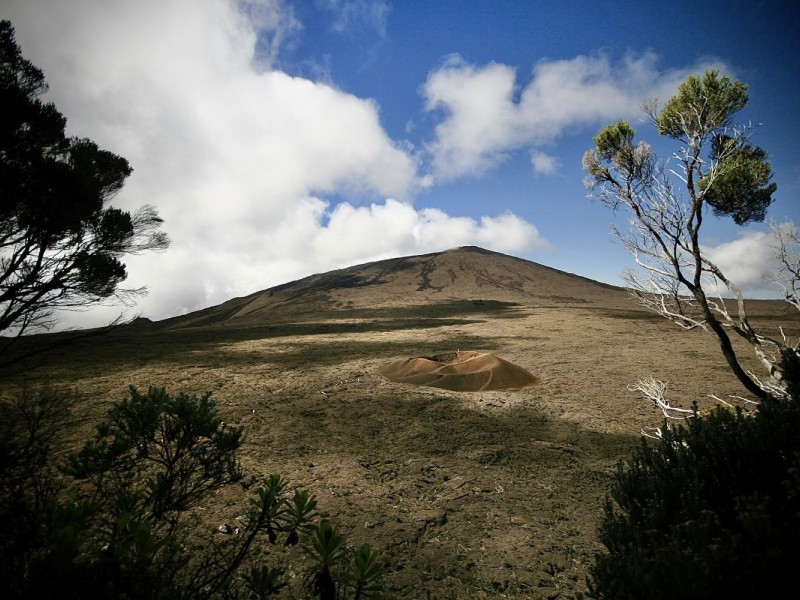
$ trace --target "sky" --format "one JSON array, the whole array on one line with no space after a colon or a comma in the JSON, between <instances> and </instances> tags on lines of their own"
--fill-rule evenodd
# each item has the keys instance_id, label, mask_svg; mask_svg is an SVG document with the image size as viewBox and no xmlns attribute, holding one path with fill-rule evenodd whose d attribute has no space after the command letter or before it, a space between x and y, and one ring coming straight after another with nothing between
<instances>
[{"instance_id":1,"label":"sky","mask_svg":"<svg viewBox=\"0 0 800 600\"><path fill-rule=\"evenodd\" d=\"M135 171L111 204L130 211L146 203L156 206L172 243L168 251L127 258L128 287L148 286L149 294L127 313L157 320L186 313L316 273L370 261L475 245L608 283L621 284L620 274L634 262L609 231L623 217L588 199L580 160L602 126L626 118L665 160L676 148L659 140L640 107L645 98L668 99L686 77L713 67L749 85L750 104L740 113L740 122L755 124L752 140L768 152L779 188L768 217L800 223L800 36L800 2L793 0L709 0L705 2L475 0L1 0L0 18L11 20L24 56L42 69L50 86L47 96L67 118L67 132L127 158ZM730 220L707 219L702 243L725 271L752 297L779 297L779 290L768 284L769 246L766 225L735 226ZM62 315L63 326L99 326L119 314L119 307Z\"/></svg>"}]
</instances>

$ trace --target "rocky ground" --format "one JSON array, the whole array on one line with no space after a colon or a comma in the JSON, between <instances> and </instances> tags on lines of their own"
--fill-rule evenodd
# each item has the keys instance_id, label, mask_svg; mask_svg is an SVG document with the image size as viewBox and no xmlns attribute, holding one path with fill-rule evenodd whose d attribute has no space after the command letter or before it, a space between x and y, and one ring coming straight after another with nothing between
<instances>
[{"instance_id":1,"label":"rocky ground","mask_svg":"<svg viewBox=\"0 0 800 600\"><path fill-rule=\"evenodd\" d=\"M596 289L571 279L569 292L512 302L508 294L492 299L483 287L466 298L390 305L385 287L371 308L340 293L325 292L325 311L315 311L313 302L297 313L274 313L272 318L221 320L162 324L142 322L41 354L1 375L5 392L25 382L72 386L82 397L71 424L76 438L88 436L111 402L125 397L128 386L165 386L170 392L212 393L226 422L244 425L246 437L242 458L245 472L259 476L277 472L317 495L321 512L341 524L353 543L367 542L381 553L389 598L575 598L585 591L588 570L601 546L596 533L616 464L639 442L641 427L660 424L660 415L626 386L647 375L668 381L674 403L687 407L697 400L702 410L713 403L707 396L742 393L719 354L715 340L702 332L686 332L639 309L623 295L603 287L614 298L597 303ZM404 357L444 354L459 351L487 352L528 370L539 382L522 390L459 392L394 382L379 374L382 367ZM232 523L245 509L247 497L237 487L221 494L203 508L210 540L220 523ZM779 322L788 323L787 335L800 334L797 317L776 303L759 305L760 321L773 332ZM304 558L298 553L275 557L299 578ZM436 283L436 270L426 270L427 281Z\"/></svg>"}]
</instances>

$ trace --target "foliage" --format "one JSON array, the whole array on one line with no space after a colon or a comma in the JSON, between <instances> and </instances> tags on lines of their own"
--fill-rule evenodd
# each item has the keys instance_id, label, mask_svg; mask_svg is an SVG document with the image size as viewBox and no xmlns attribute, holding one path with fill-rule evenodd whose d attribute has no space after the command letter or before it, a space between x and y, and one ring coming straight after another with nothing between
<instances>
[{"instance_id":1,"label":"foliage","mask_svg":"<svg viewBox=\"0 0 800 600\"><path fill-rule=\"evenodd\" d=\"M590 590L595 598L711 598L782 597L786 578L795 566L800 520L800 398L795 389L792 398L762 404L753 414L721 408L686 421L685 425L666 430L662 438L655 443L645 440L626 465L619 464L612 493L615 505L608 500L599 536L609 552L599 556L591 571Z\"/></svg>"},{"instance_id":2,"label":"foliage","mask_svg":"<svg viewBox=\"0 0 800 600\"><path fill-rule=\"evenodd\" d=\"M785 339L774 339L755 330L749 321L742 292L710 258L701 241L702 224L709 209L717 216L730 216L737 225L763 221L777 188L765 150L749 144L749 127L736 125L733 118L748 102L747 86L709 69L702 77L690 76L679 88L678 94L667 101L659 112L656 100L644 105L659 134L679 142L673 158L677 165L659 162L650 144L634 141L635 131L625 120L605 127L594 139L595 147L584 154L583 164L593 196L614 210L621 208L628 210L629 230L614 229L623 245L632 253L639 268L624 275L639 303L687 329L701 328L716 337L730 369L755 399L786 398L791 383L786 380L785 358L798 354L798 347ZM776 237L776 258L785 268L781 272L788 280L780 283L787 292L797 288L798 276L793 255L786 252L791 239ZM730 332L747 341L768 374L760 379L743 367L731 341ZM721 295L722 288L735 297L735 301L730 309ZM787 294L787 301L799 308Z\"/></svg>"},{"instance_id":3,"label":"foliage","mask_svg":"<svg viewBox=\"0 0 800 600\"><path fill-rule=\"evenodd\" d=\"M699 189L704 192L706 200L713 209L716 216L730 215L737 225L744 225L752 221L759 222L765 220L767 208L772 201L772 195L777 191L777 184L770 182L772 175L765 151L761 148L744 144L741 140L721 134L713 140L710 158L717 161L723 159L716 177L707 175L699 181Z\"/></svg>"},{"instance_id":4,"label":"foliage","mask_svg":"<svg viewBox=\"0 0 800 600\"><path fill-rule=\"evenodd\" d=\"M134 502L137 521L147 521L151 526L162 521L173 522L183 513L203 499L213 490L242 478L235 455L242 442L242 429L226 426L216 412L216 408L208 393L199 398L182 393L175 397L170 396L165 389L152 387L144 395L131 386L130 397L115 405L108 411L108 420L101 423L94 438L87 442L82 450L70 459L67 472L76 478L90 480L93 503L114 503L125 497L127 502ZM147 491L138 499L130 498L131 490L139 487Z\"/></svg>"},{"instance_id":5,"label":"foliage","mask_svg":"<svg viewBox=\"0 0 800 600\"><path fill-rule=\"evenodd\" d=\"M53 450L73 399L70 393L46 388L36 391L26 389L13 398L0 402L3 417L0 421L0 520L3 524L0 540L0 580L7 589L24 589L23 579L29 571L35 578L48 562L53 571L61 570L65 557L75 554L73 531L69 528L81 527L88 515L86 511L58 504L56 500L61 488L57 472L51 462Z\"/></svg>"},{"instance_id":6,"label":"foliage","mask_svg":"<svg viewBox=\"0 0 800 600\"><path fill-rule=\"evenodd\" d=\"M632 253L641 271L631 271L626 278L635 296L645 306L687 329L701 328L716 337L730 369L757 402L754 412L720 407L704 416L671 406L665 395L666 384L652 379L634 385L670 419L684 419L681 425L652 429L656 443L644 439L627 464L620 464L599 534L608 552L599 556L591 571L590 592L595 598L739 598L783 595L785 577L796 561L796 541L800 528L800 345L758 333L749 322L742 292L711 259L700 242L703 221L709 210L740 225L763 220L776 190L765 150L749 144L749 128L734 125L733 118L747 103L747 86L710 70L701 77L690 76L659 112L656 101L644 105L660 135L679 141L676 167L659 162L649 144L634 141L635 132L626 121L607 126L595 139L595 147L583 156L588 185L602 202L613 209L627 208L630 230L616 232L624 246ZM800 275L796 226L772 226L780 281L787 304L799 309L797 292ZM730 340L729 331L747 340L769 375L761 379L743 367ZM735 297L735 311L729 309L718 288L722 287Z\"/></svg>"},{"instance_id":7,"label":"foliage","mask_svg":"<svg viewBox=\"0 0 800 600\"><path fill-rule=\"evenodd\" d=\"M717 136L718 132L731 126L733 116L747 105L748 100L747 85L738 81L731 81L728 77L720 76L717 70L712 69L705 72L703 77L689 76L686 81L680 84L678 94L667 101L662 110L655 119L659 134L687 142L704 143L708 138Z\"/></svg>"},{"instance_id":8,"label":"foliage","mask_svg":"<svg viewBox=\"0 0 800 600\"><path fill-rule=\"evenodd\" d=\"M282 568L268 565L253 557L262 540L290 548L308 535L314 566L309 581L316 582L325 573L325 585L308 585L319 598L338 598L352 588L357 599L379 597L381 569L367 546L351 553L337 527L327 520L317 522L317 499L302 489L290 494L288 481L278 475L244 481L237 456L243 442L243 430L223 423L209 394L199 397L182 393L173 397L162 388L152 387L144 394L131 386L128 398L113 405L94 436L79 451L69 455L58 470L54 466L54 441L65 416L65 394L47 390L28 392L6 403L0 448L0 517L10 524L0 537L0 588L5 598L269 598L287 591ZM236 531L223 526L222 536L197 518L197 509L223 488L237 483L252 491L248 510Z\"/></svg>"},{"instance_id":9,"label":"foliage","mask_svg":"<svg viewBox=\"0 0 800 600\"><path fill-rule=\"evenodd\" d=\"M0 332L11 331L19 335L31 328L47 328L55 324L54 311L61 308L87 307L113 298L126 302L145 291L119 288L127 274L121 259L125 255L164 249L170 244L165 234L159 230L162 221L153 207L145 205L133 214L107 205L133 170L125 159L99 147L89 139L67 137L65 133L66 120L52 103L43 102L40 98L48 89L42 71L21 55L10 21L0 21L0 104L4 107L0 121Z\"/></svg>"},{"instance_id":10,"label":"foliage","mask_svg":"<svg viewBox=\"0 0 800 600\"><path fill-rule=\"evenodd\" d=\"M367 544L363 544L358 548L353 550L353 569L351 574L346 575L346 585L353 590L353 596L355 600L374 598L380 598L382 593L382 586L380 580L382 573L382 568L378 562L376 556Z\"/></svg>"},{"instance_id":11,"label":"foliage","mask_svg":"<svg viewBox=\"0 0 800 600\"><path fill-rule=\"evenodd\" d=\"M312 537L309 545L304 548L307 554L318 562L319 567L312 579L312 588L319 596L321 600L335 600L336 595L335 584L331 571L336 564L343 560L346 555L345 539L339 532L338 528L327 519L323 519Z\"/></svg>"}]
</instances>

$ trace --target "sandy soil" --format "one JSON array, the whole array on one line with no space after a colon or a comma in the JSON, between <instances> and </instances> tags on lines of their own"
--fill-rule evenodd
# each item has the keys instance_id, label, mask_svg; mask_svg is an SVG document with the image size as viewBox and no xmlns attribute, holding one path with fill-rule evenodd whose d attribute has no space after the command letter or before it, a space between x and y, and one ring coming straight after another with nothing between
<instances>
[{"instance_id":1,"label":"sandy soil","mask_svg":"<svg viewBox=\"0 0 800 600\"><path fill-rule=\"evenodd\" d=\"M392 361L379 368L377 372L395 382L433 387L453 391L467 392L486 391L519 390L529 387L537 383L538 379L527 371L490 353L463 350L430 356L416 356Z\"/></svg>"}]
</instances>

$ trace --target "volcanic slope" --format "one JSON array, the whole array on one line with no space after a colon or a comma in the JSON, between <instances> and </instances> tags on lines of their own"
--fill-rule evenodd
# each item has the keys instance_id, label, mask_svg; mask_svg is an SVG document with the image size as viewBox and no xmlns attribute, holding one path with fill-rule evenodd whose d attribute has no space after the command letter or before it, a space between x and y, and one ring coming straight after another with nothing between
<instances>
[{"instance_id":1,"label":"volcanic slope","mask_svg":"<svg viewBox=\"0 0 800 600\"><path fill-rule=\"evenodd\" d=\"M638 306L625 290L471 246L434 254L379 261L310 277L156 324L144 320L31 355L25 369L4 374L4 389L64 386L77 394L73 417L64 424L69 443L79 449L113 402L127 398L129 385L165 387L171 393L212 394L224 422L245 428L241 471L260 478L275 472L319 498L320 511L342 526L354 548L366 542L379 554L388 598L524 598L528 599L577 598L585 594L587 571L602 547L597 532L616 467L639 443L640 429L661 424L661 414L627 388L648 375L667 382L674 405L704 409L743 390L720 356L717 340L701 331L685 331ZM198 527L212 545L219 539L218 526L247 513L250 494L236 485L212 498L197 511ZM781 301L748 302L748 314L757 315L766 335L800 337L800 318ZM301 550L279 544L266 550L268 563L305 572ZM530 381L503 378L503 389L493 389L501 359L530 373ZM747 343L733 339L749 370L763 372ZM292 597L301 597L302 577L288 578ZM451 385L445 378L459 368L466 377ZM21 342L48 342L50 334ZM424 375L425 362L438 364Z\"/></svg>"},{"instance_id":2,"label":"volcanic slope","mask_svg":"<svg viewBox=\"0 0 800 600\"><path fill-rule=\"evenodd\" d=\"M287 321L308 316L344 319L380 318L390 312L404 311L410 316L433 316L480 307L487 310L532 307L569 307L578 308L631 309L631 301L626 290L541 265L534 262L475 247L469 246L436 253L383 260L314 275L240 298L235 298L217 306L163 321L162 326L177 328L219 324L238 325Z\"/></svg>"}]
</instances>

